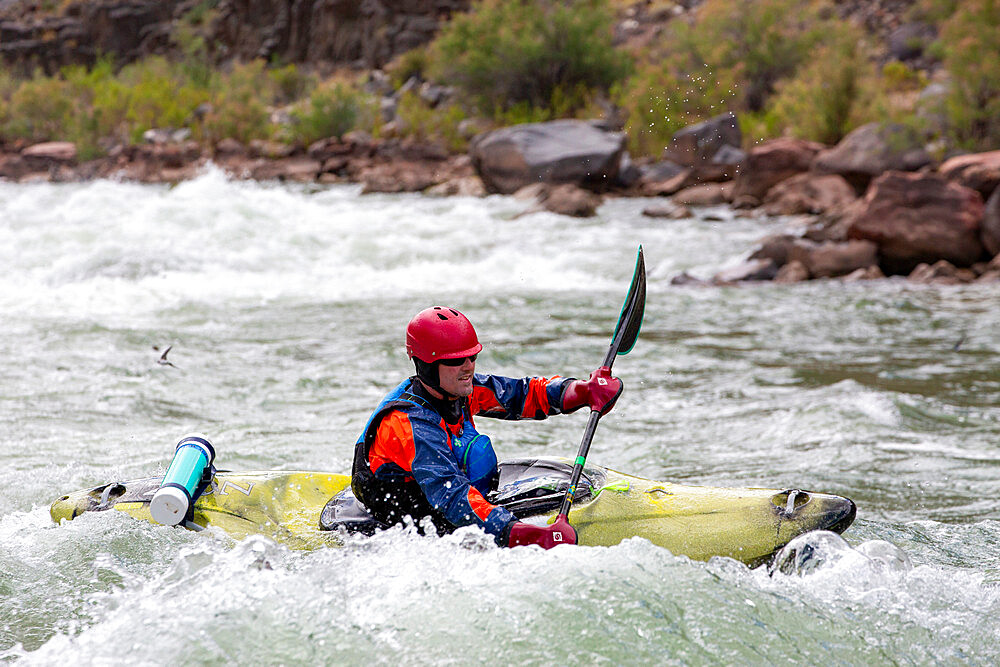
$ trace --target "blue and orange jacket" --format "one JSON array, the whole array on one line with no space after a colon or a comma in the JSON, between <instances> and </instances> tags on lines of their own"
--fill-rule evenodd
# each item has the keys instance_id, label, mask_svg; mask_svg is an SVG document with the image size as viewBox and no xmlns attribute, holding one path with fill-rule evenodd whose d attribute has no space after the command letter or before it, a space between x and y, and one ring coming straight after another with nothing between
<instances>
[{"instance_id":1,"label":"blue and orange jacket","mask_svg":"<svg viewBox=\"0 0 1000 667\"><path fill-rule=\"evenodd\" d=\"M431 403L412 391L415 378L408 378L388 394L376 409L356 445L352 483L355 494L378 520L391 524L410 516L417 520L430 515L441 533L460 526L477 524L499 541L515 518L507 509L492 504L471 484L454 451L457 439L468 440L476 435L473 418L478 415L509 420L542 419L562 412L562 395L568 378L531 378L515 379L491 375L474 374L473 392L464 402L463 413L457 424L448 424Z\"/></svg>"}]
</instances>

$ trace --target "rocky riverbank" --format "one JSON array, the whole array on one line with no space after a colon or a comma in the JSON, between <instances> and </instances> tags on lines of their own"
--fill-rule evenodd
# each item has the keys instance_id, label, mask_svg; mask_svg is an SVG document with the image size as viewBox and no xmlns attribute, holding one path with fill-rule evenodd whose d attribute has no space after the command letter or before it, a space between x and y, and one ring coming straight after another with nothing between
<instances>
[{"instance_id":1,"label":"rocky riverbank","mask_svg":"<svg viewBox=\"0 0 1000 667\"><path fill-rule=\"evenodd\" d=\"M455 90L412 77L400 86L381 68L394 58L430 41L453 14L470 8L470 0L257 3L240 0L99 0L63 2L57 10L33 0L0 0L0 55L12 71L26 74L35 67L50 73L70 64L92 64L99 53L113 54L117 66L158 54L174 60L202 39L205 62L222 68L251 59L297 63L318 72L345 67L367 79L366 93L372 95L381 123L365 127L380 137L357 130L306 145L266 141L195 143L188 128L148 130L142 143L111 144L119 139L101 136L99 160L80 160L74 143L50 142L30 145L22 140L0 146L0 179L21 182L114 178L164 184L190 178L211 162L236 178L318 183L361 183L365 192L423 192L434 195L505 193L533 199L537 208L575 216L592 216L605 197L636 196L655 198L645 214L665 220L688 217L695 206L728 205L758 216L780 216L788 222L788 232L762 240L741 265L709 277L677 276L677 284L726 284L759 281L793 282L812 279L865 279L899 275L923 282L997 281L1000 264L1000 151L934 158L948 147L934 148L907 126L875 123L856 128L834 147L786 137L747 147L737 118L729 113L678 131L657 158L634 161L626 151L623 110L599 99L606 117L595 121L562 120L481 131L487 125L467 118L457 128L463 140L471 138L469 152L455 153L436 143L404 138L407 120L398 113L405 95L415 95L431 109L441 106ZM877 39L878 62L908 62L931 82L937 64L927 49L937 30L930 24L905 21L913 0L859 0L837 4L837 13ZM615 46L637 52L645 50L670 22L692 16L701 1L663 4L644 2L616 5ZM289 108L267 107L273 124L288 126ZM930 83L918 95L940 100L942 86ZM931 125L940 124L930 103L921 118Z\"/></svg>"},{"instance_id":2,"label":"rocky riverbank","mask_svg":"<svg viewBox=\"0 0 1000 667\"><path fill-rule=\"evenodd\" d=\"M678 131L659 161L634 163L625 151L625 136L606 123L569 120L520 125L482 133L472 140L469 154L453 154L435 144L396 139L376 139L360 131L302 146L260 141L244 145L226 138L209 153L180 133L149 131L144 144L115 147L105 158L80 162L73 143L59 142L5 147L0 156L0 179L22 182L117 178L147 183L170 183L193 177L211 161L235 178L317 183L361 183L365 192L424 192L431 195L481 196L499 192L535 199L538 208L572 216L592 216L604 197L637 196L663 199L645 210L646 215L665 219L688 217L692 207L728 204L754 215L787 217L792 231L764 239L743 264L706 279L681 274L674 284L727 284L771 280L781 283L830 278L853 280L904 275L915 281L941 283L1000 282L1000 151L956 156L937 165L904 127L869 125L855 130L834 147L790 138L765 142L744 153L736 118L728 114Z\"/></svg>"}]
</instances>

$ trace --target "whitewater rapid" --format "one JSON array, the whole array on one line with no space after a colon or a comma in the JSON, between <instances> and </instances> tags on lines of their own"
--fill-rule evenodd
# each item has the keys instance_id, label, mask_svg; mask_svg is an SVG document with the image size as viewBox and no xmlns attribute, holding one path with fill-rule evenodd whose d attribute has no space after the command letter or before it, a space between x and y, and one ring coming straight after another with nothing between
<instances>
[{"instance_id":1,"label":"whitewater rapid","mask_svg":"<svg viewBox=\"0 0 1000 667\"><path fill-rule=\"evenodd\" d=\"M641 216L648 199L609 199L590 220L527 212L528 204L508 196L436 198L413 194L363 196L355 186L313 187L233 181L211 168L196 179L170 187L107 181L73 184L0 184L0 458L0 661L22 664L169 664L466 664L483 661L702 664L992 664L1000 660L1000 569L995 545L1000 541L1000 296L992 286L926 287L899 281L701 288L671 286L682 270L705 277L744 258L764 234L798 228L800 221L749 216L723 208L701 209L690 220L666 221ZM58 527L50 522L47 504L69 490L163 472L178 437L193 430L211 435L223 468L349 471L353 443L373 405L410 370L402 348L402 329L414 312L434 303L457 306L473 319L485 344L479 370L510 375L585 375L602 359L642 243L649 273L646 318L638 344L614 365L626 391L595 437L591 461L645 477L699 484L799 488L848 496L858 504L858 519L843 539L810 538L815 560L772 573L724 559L696 563L634 538L615 547L500 550L472 530L437 540L399 529L337 549L294 551L260 536L243 540L154 526L114 513L87 514ZM541 422L486 424L501 457L572 455L586 418L570 415ZM155 363L168 345L174 368Z\"/></svg>"}]
</instances>

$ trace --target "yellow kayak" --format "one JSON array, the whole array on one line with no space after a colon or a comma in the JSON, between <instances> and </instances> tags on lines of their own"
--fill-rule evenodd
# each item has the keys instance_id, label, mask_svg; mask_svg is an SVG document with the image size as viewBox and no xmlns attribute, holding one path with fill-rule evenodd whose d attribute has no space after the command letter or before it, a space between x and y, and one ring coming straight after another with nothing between
<instances>
[{"instance_id":1,"label":"yellow kayak","mask_svg":"<svg viewBox=\"0 0 1000 667\"><path fill-rule=\"evenodd\" d=\"M578 532L579 545L612 546L631 537L642 537L677 554L704 561L714 556L727 556L751 565L758 565L795 537L811 530L845 531L856 515L856 505L848 498L793 489L726 488L683 485L640 478L595 465L587 465L568 519ZM352 496L349 475L303 471L215 472L195 503L183 525L196 530L214 526L237 539L260 533L296 549L338 544L345 532L370 532L379 527ZM573 466L561 459L522 459L501 464L500 490L490 498L524 520L539 523L553 521ZM139 519L153 522L148 505L163 478L153 477L127 482L115 482L64 495L51 504L50 513L55 522L72 519L85 512L115 509Z\"/></svg>"}]
</instances>

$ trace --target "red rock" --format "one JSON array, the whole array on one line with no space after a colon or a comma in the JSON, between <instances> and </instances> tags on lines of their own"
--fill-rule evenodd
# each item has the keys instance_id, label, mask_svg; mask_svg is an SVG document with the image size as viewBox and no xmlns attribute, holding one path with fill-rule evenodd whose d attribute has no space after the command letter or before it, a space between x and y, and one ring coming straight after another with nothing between
<instances>
[{"instance_id":1,"label":"red rock","mask_svg":"<svg viewBox=\"0 0 1000 667\"><path fill-rule=\"evenodd\" d=\"M807 281L810 277L809 271L802 262L796 260L788 263L781 267L773 281L777 283L787 284Z\"/></svg>"},{"instance_id":2,"label":"red rock","mask_svg":"<svg viewBox=\"0 0 1000 667\"><path fill-rule=\"evenodd\" d=\"M640 194L644 196L669 196L678 192L684 188L696 183L693 170L689 169L684 169L683 171L667 178L664 180L644 180L639 187Z\"/></svg>"},{"instance_id":3,"label":"red rock","mask_svg":"<svg viewBox=\"0 0 1000 667\"><path fill-rule=\"evenodd\" d=\"M940 260L932 265L925 263L918 264L908 276L908 281L924 284L937 284L956 285L965 282L959 277L957 268L952 264L944 260Z\"/></svg>"},{"instance_id":4,"label":"red rock","mask_svg":"<svg viewBox=\"0 0 1000 667\"><path fill-rule=\"evenodd\" d=\"M957 156L948 160L941 165L939 172L949 179L976 190L986 199L1000 186L1000 150L988 152Z\"/></svg>"},{"instance_id":5,"label":"red rock","mask_svg":"<svg viewBox=\"0 0 1000 667\"><path fill-rule=\"evenodd\" d=\"M16 181L19 180L31 172L31 168L23 157L18 154L2 154L0 157L0 178Z\"/></svg>"},{"instance_id":6,"label":"red rock","mask_svg":"<svg viewBox=\"0 0 1000 667\"><path fill-rule=\"evenodd\" d=\"M383 193L420 192L440 182L436 180L432 169L428 169L426 165L398 162L396 163L382 163L373 165L362 170L358 178L363 185L362 194Z\"/></svg>"},{"instance_id":7,"label":"red rock","mask_svg":"<svg viewBox=\"0 0 1000 667\"><path fill-rule=\"evenodd\" d=\"M77 158L77 147L71 142L44 142L27 147L21 151L21 155L25 158L31 161L42 161L54 163L68 163L75 162Z\"/></svg>"},{"instance_id":8,"label":"red rock","mask_svg":"<svg viewBox=\"0 0 1000 667\"><path fill-rule=\"evenodd\" d=\"M577 217L591 217L596 215L596 210L602 201L599 195L570 184L563 184L551 187L547 196L543 202L544 207L548 210L559 214Z\"/></svg>"},{"instance_id":9,"label":"red rock","mask_svg":"<svg viewBox=\"0 0 1000 667\"><path fill-rule=\"evenodd\" d=\"M526 200L534 200L534 206L527 211L528 213L546 210L559 214L577 217L590 217L596 214L596 210L602 200L599 195L570 184L553 185L545 183L538 183L521 188L514 194L515 198Z\"/></svg>"},{"instance_id":10,"label":"red rock","mask_svg":"<svg viewBox=\"0 0 1000 667\"><path fill-rule=\"evenodd\" d=\"M467 176L449 180L429 188L425 193L431 196L456 196L483 197L487 195L485 187L480 179L475 176Z\"/></svg>"},{"instance_id":11,"label":"red rock","mask_svg":"<svg viewBox=\"0 0 1000 667\"><path fill-rule=\"evenodd\" d=\"M849 274L858 269L864 269L877 264L877 249L875 244L869 241L851 241L844 243L825 242L817 243L805 240L800 240L792 246L789 252L789 262L797 261L802 263L813 278L834 277Z\"/></svg>"},{"instance_id":12,"label":"red rock","mask_svg":"<svg viewBox=\"0 0 1000 667\"><path fill-rule=\"evenodd\" d=\"M668 204L652 206L643 209L642 214L647 217L673 219L685 219L693 216L691 209L685 206L668 203Z\"/></svg>"},{"instance_id":13,"label":"red rock","mask_svg":"<svg viewBox=\"0 0 1000 667\"><path fill-rule=\"evenodd\" d=\"M824 175L812 173L803 173L788 178L770 189L764 199L764 211L769 215L785 215L818 214L842 211L857 199L854 188L840 175Z\"/></svg>"},{"instance_id":14,"label":"red rock","mask_svg":"<svg viewBox=\"0 0 1000 667\"><path fill-rule=\"evenodd\" d=\"M684 205L693 206L706 206L719 205L727 203L732 200L733 183L711 183L691 186L677 193L673 197L674 202Z\"/></svg>"},{"instance_id":15,"label":"red rock","mask_svg":"<svg viewBox=\"0 0 1000 667\"><path fill-rule=\"evenodd\" d=\"M766 237L763 240L760 247L750 255L749 259L753 260L760 259L771 259L777 266L781 267L788 263L790 253L792 246L800 240L798 237L787 234L779 234Z\"/></svg>"},{"instance_id":16,"label":"red rock","mask_svg":"<svg viewBox=\"0 0 1000 667\"><path fill-rule=\"evenodd\" d=\"M980 193L932 173L916 174L888 172L874 181L858 210L847 223L848 239L868 240L878 244L881 268L888 274L909 274L919 263L931 263L944 259L959 266L969 266L979 260L985 250L978 236L984 208Z\"/></svg>"},{"instance_id":17,"label":"red rock","mask_svg":"<svg viewBox=\"0 0 1000 667\"><path fill-rule=\"evenodd\" d=\"M249 147L250 156L271 159L281 159L293 156L297 151L297 146L276 141L258 140L255 139L250 142Z\"/></svg>"},{"instance_id":18,"label":"red rock","mask_svg":"<svg viewBox=\"0 0 1000 667\"><path fill-rule=\"evenodd\" d=\"M224 159L241 157L245 157L248 153L247 149L242 143L235 139L231 138L226 138L219 141L215 147L215 157L219 159Z\"/></svg>"},{"instance_id":19,"label":"red rock","mask_svg":"<svg viewBox=\"0 0 1000 667\"><path fill-rule=\"evenodd\" d=\"M762 201L769 190L780 182L809 170L812 161L824 146L818 143L792 138L782 138L766 142L751 149L735 181L734 199L748 198Z\"/></svg>"},{"instance_id":20,"label":"red rock","mask_svg":"<svg viewBox=\"0 0 1000 667\"><path fill-rule=\"evenodd\" d=\"M299 156L282 159L261 161L251 168L250 177L256 180L272 180L302 182L308 182L315 181L321 169L320 162L305 156Z\"/></svg>"},{"instance_id":21,"label":"red rock","mask_svg":"<svg viewBox=\"0 0 1000 667\"><path fill-rule=\"evenodd\" d=\"M342 157L350 155L353 151L353 145L333 137L319 140L310 145L306 151L307 155L313 159L322 162L334 157Z\"/></svg>"},{"instance_id":22,"label":"red rock","mask_svg":"<svg viewBox=\"0 0 1000 667\"><path fill-rule=\"evenodd\" d=\"M980 238L989 255L1000 257L1000 186L998 186L988 200L985 206L982 224L980 232Z\"/></svg>"},{"instance_id":23,"label":"red rock","mask_svg":"<svg viewBox=\"0 0 1000 667\"><path fill-rule=\"evenodd\" d=\"M853 282L869 280L873 280L885 278L885 275L877 265L873 265L865 268L859 268L840 279L844 282Z\"/></svg>"}]
</instances>

